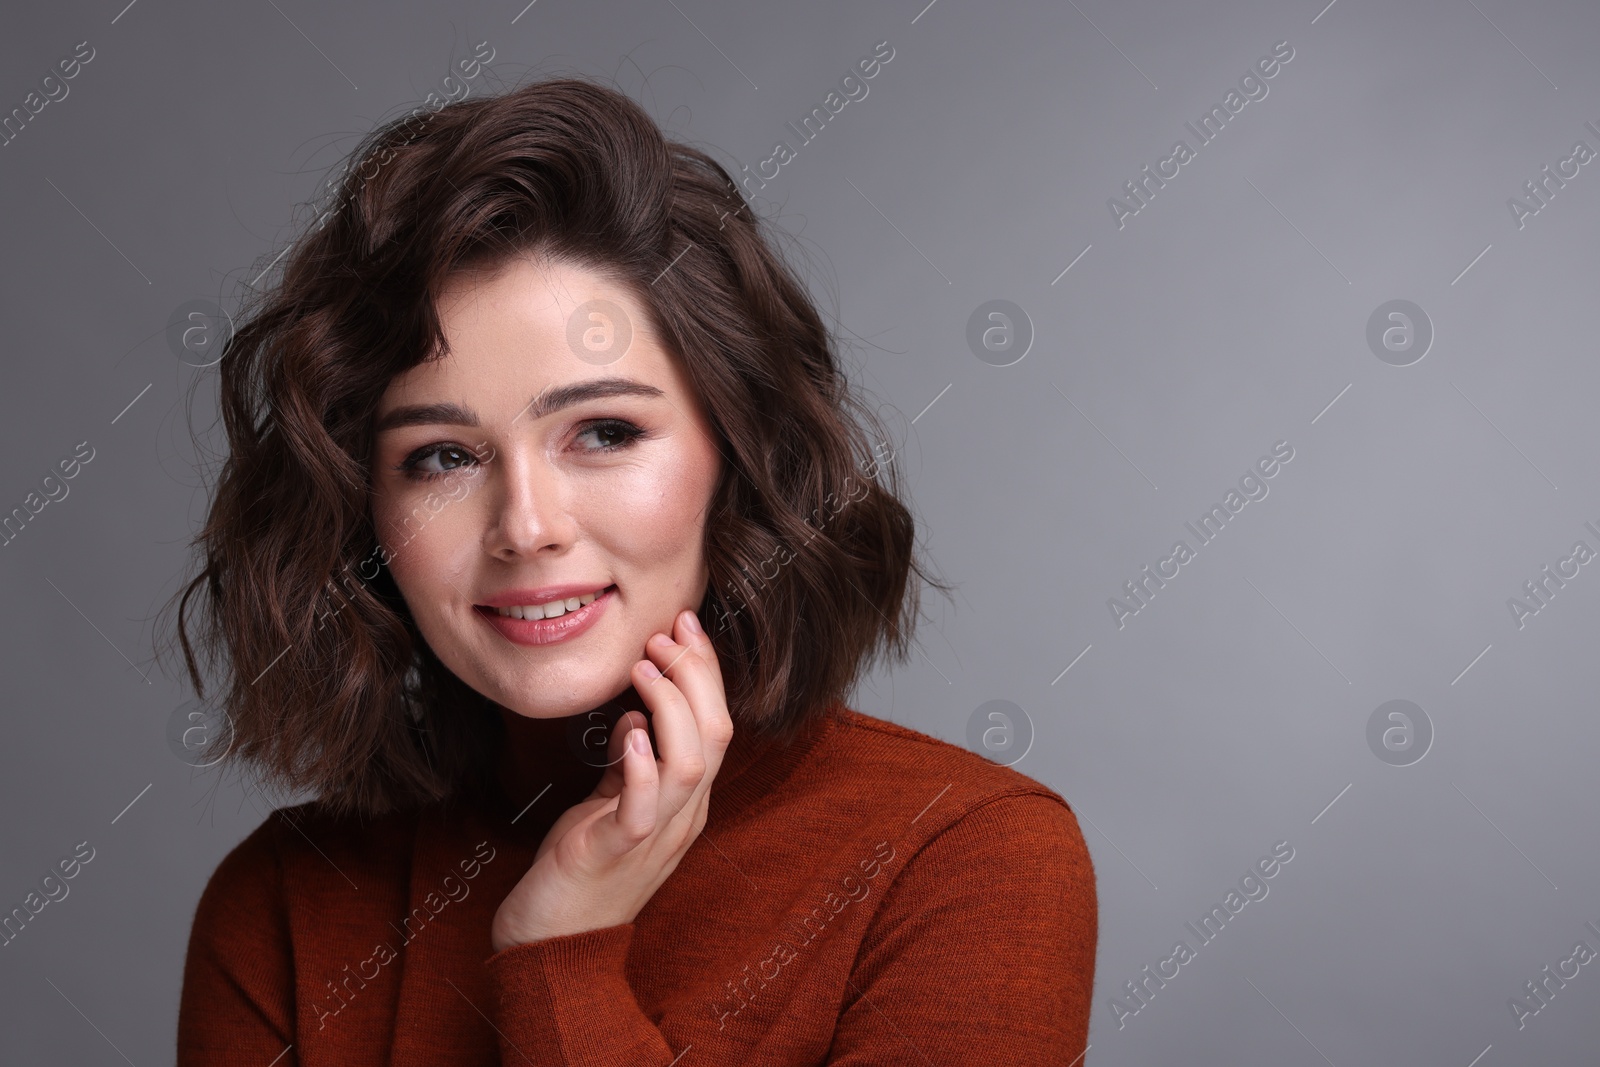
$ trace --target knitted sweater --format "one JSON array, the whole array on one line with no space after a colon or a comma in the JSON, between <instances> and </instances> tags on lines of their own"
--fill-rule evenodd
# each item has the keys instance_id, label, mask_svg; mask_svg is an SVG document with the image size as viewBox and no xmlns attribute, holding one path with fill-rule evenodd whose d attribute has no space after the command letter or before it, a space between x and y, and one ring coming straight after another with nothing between
<instances>
[{"instance_id":1,"label":"knitted sweater","mask_svg":"<svg viewBox=\"0 0 1600 1067\"><path fill-rule=\"evenodd\" d=\"M1097 934L1094 870L1076 818L1060 795L1025 775L928 735L838 705L792 744L756 740L739 730L713 783L705 828L633 922L491 950L490 921L560 812L587 796L601 773L569 752L565 720L535 720L503 713L509 732L499 771L508 802L444 803L367 820L334 819L311 804L278 809L221 861L198 902L187 952L178 1024L178 1067L244 1064L272 1067L474 1065L1047 1065L1068 1067L1085 1052Z\"/></svg>"}]
</instances>

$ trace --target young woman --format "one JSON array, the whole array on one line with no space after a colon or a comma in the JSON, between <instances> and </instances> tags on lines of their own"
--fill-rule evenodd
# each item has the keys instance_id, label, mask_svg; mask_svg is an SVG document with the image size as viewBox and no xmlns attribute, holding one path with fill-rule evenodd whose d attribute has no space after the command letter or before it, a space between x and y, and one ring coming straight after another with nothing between
<instances>
[{"instance_id":1,"label":"young woman","mask_svg":"<svg viewBox=\"0 0 1600 1067\"><path fill-rule=\"evenodd\" d=\"M551 1064L1071 1064L1085 1051L1096 939L1094 870L1074 816L1056 791L968 751L846 706L859 673L885 652L904 660L919 610L913 517L897 495L892 448L846 384L819 314L724 170L702 152L673 142L627 97L583 80L563 78L444 107L422 124L390 123L360 147L332 212L285 257L282 281L247 317L218 364L229 453L198 545L202 567L176 601L185 668L198 691L207 665L222 664L231 759L315 801L277 810L222 861L199 900L189 943L179 1020L180 1065ZM204 604L193 643L188 601Z\"/></svg>"}]
</instances>

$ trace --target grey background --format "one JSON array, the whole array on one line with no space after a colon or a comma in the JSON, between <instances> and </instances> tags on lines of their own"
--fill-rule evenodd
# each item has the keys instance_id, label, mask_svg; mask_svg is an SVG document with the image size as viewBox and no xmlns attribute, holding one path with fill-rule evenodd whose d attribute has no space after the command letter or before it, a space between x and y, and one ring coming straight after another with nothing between
<instances>
[{"instance_id":1,"label":"grey background","mask_svg":"<svg viewBox=\"0 0 1600 1067\"><path fill-rule=\"evenodd\" d=\"M1600 923L1594 820L1600 566L1587 566L1520 630L1505 602L1600 522L1593 429L1600 163L1590 164L1519 230L1506 201L1600 122L1600 8L1575 2L1045 3L571 3L228 4L111 1L9 11L0 47L0 112L20 105L39 77L86 38L97 55L0 155L8 340L0 415L0 511L10 511L83 439L97 455L0 556L7 743L0 747L0 910L8 910L81 839L96 857L0 956L5 1061L151 1064L172 1059L183 950L194 903L217 861L280 801L174 759L163 732L186 687L150 669L151 614L175 587L206 502L182 402L193 377L161 336L171 310L197 296L235 308L241 289L283 250L329 170L371 125L417 106L478 40L497 51L475 94L538 73L581 71L614 79L678 136L752 167L880 39L896 56L763 193L757 205L797 236L815 292L852 342L850 364L889 418L931 561L962 590L953 607L936 596L913 663L863 685L855 706L963 745L973 711L992 699L1016 702L1036 734L1018 768L1060 790L1077 809L1097 865L1101 925L1089 1064L1592 1064L1600 965L1589 965L1519 1032L1507 1001ZM1296 450L1269 488L1120 630L1106 604L1281 439ZM1256 100L1119 231L1106 204L1281 39L1296 53ZM1296 850L1271 887L1119 1030L1111 998L1174 943L1277 840ZM1437 331L1428 356L1407 368L1382 363L1365 344L1367 316L1397 297L1419 303ZM1027 357L1007 368L980 362L965 342L968 314L991 298L1020 304L1037 333ZM1367 717L1393 698L1422 706L1436 734L1422 762L1391 767L1367 747Z\"/></svg>"}]
</instances>

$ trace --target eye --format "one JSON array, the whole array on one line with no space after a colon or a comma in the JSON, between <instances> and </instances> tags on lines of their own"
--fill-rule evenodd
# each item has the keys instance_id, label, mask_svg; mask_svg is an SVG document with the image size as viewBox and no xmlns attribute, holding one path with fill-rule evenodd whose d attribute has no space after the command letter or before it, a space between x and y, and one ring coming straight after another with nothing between
<instances>
[{"instance_id":1,"label":"eye","mask_svg":"<svg viewBox=\"0 0 1600 1067\"><path fill-rule=\"evenodd\" d=\"M481 463L470 448L445 442L435 442L419 449L393 468L414 481L430 481ZM630 447L639 439L649 436L647 431L623 418L593 419L578 432L578 438L591 436L598 442L596 446L580 449L591 454L618 452ZM440 465L431 465L436 458Z\"/></svg>"},{"instance_id":2,"label":"eye","mask_svg":"<svg viewBox=\"0 0 1600 1067\"><path fill-rule=\"evenodd\" d=\"M616 452L627 448L640 438L646 436L646 431L626 420L614 418L608 418L591 421L579 432L578 437L593 435L603 443L598 447L590 448L585 450L594 453Z\"/></svg>"},{"instance_id":3,"label":"eye","mask_svg":"<svg viewBox=\"0 0 1600 1067\"><path fill-rule=\"evenodd\" d=\"M428 481L444 476L470 463L475 465L478 461L471 451L461 446L440 442L419 448L393 469L416 481ZM450 464L442 469L428 469L420 466L436 457Z\"/></svg>"}]
</instances>

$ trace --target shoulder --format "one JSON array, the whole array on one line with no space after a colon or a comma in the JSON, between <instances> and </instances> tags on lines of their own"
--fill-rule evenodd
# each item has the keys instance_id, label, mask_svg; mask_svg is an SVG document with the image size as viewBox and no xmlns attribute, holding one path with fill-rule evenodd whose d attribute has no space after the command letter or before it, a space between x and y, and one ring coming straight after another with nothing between
<instances>
[{"instance_id":1,"label":"shoulder","mask_svg":"<svg viewBox=\"0 0 1600 1067\"><path fill-rule=\"evenodd\" d=\"M298 896L328 881L340 883L359 874L377 878L402 871L409 861L417 812L396 813L371 819L335 816L314 801L275 809L223 857L209 878L197 906L195 922L197 933L213 923L236 925L239 915L265 916L284 912L291 885Z\"/></svg>"},{"instance_id":2,"label":"shoulder","mask_svg":"<svg viewBox=\"0 0 1600 1067\"><path fill-rule=\"evenodd\" d=\"M830 754L843 769L835 770L874 802L853 813L869 836L837 824L830 828L859 852L868 840L878 842L869 860L839 882L826 910L839 912L856 899L862 912L834 1048L868 1048L882 1029L880 1006L894 1004L902 1031L935 1033L963 1045L962 1063L998 1058L1032 1063L1065 1062L1085 1047L1098 943L1098 905L1094 868L1074 812L1059 792L1025 774L917 730L850 711L830 734ZM953 1012L961 1017L958 1037L947 1029Z\"/></svg>"},{"instance_id":3,"label":"shoulder","mask_svg":"<svg viewBox=\"0 0 1600 1067\"><path fill-rule=\"evenodd\" d=\"M973 862L1005 862L1012 870L1039 873L1042 866L1092 886L1092 868L1086 843L1071 806L1057 790L1021 772L927 733L846 707L841 709L810 769L808 789L846 821L879 834L893 849L898 841L901 863L926 852L919 862L923 868Z\"/></svg>"},{"instance_id":4,"label":"shoulder","mask_svg":"<svg viewBox=\"0 0 1600 1067\"><path fill-rule=\"evenodd\" d=\"M278 838L281 825L276 811L225 855L208 879L196 906L189 938L187 971L196 975L210 973L212 968L230 968L230 961L247 956L264 962L285 957L289 938L283 886L283 859Z\"/></svg>"},{"instance_id":5,"label":"shoulder","mask_svg":"<svg viewBox=\"0 0 1600 1067\"><path fill-rule=\"evenodd\" d=\"M997 763L967 749L918 730L846 707L841 709L826 744L828 775L843 784L847 781L873 790L891 785L898 790L934 788L923 800L971 809L1008 796L1031 796L1045 799L1070 812L1070 806L1057 790L1013 768Z\"/></svg>"},{"instance_id":6,"label":"shoulder","mask_svg":"<svg viewBox=\"0 0 1600 1067\"><path fill-rule=\"evenodd\" d=\"M274 812L225 855L208 879L197 906L196 923L197 930L242 904L246 906L271 904L281 883L281 863L276 836L278 815Z\"/></svg>"}]
</instances>

